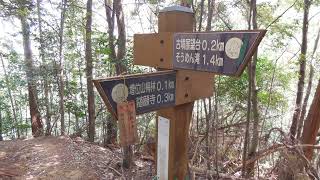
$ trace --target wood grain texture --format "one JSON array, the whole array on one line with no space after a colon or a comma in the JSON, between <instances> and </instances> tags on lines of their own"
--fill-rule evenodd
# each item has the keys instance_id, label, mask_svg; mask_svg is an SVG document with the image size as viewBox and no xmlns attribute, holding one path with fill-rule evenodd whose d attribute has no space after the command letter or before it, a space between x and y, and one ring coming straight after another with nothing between
<instances>
[{"instance_id":1,"label":"wood grain texture","mask_svg":"<svg viewBox=\"0 0 320 180\"><path fill-rule=\"evenodd\" d=\"M192 102L170 108L163 109L158 111L158 115L166 118L170 120L169 155L169 180L179 179L185 179L188 173L188 161L189 161L187 153L188 153L188 143L187 143L189 131L190 121L191 121L194 102Z\"/></svg>"},{"instance_id":2,"label":"wood grain texture","mask_svg":"<svg viewBox=\"0 0 320 180\"><path fill-rule=\"evenodd\" d=\"M170 108L162 109L156 115L164 117L170 120L169 155L169 175L168 179L172 180L176 179L180 180L186 179L188 172L188 158L187 154L188 148L187 142L188 138L190 122L191 121L194 102L193 98L205 91L211 92L207 95L212 94L213 84L213 75L209 73L203 73L192 71L179 70L177 73L177 86L176 101L181 102L186 101L187 103ZM193 29L194 17L192 13L173 11L171 12L162 12L159 16L159 33L172 32L192 32Z\"/></svg>"},{"instance_id":3,"label":"wood grain texture","mask_svg":"<svg viewBox=\"0 0 320 180\"><path fill-rule=\"evenodd\" d=\"M134 64L137 65L149 66L157 68L173 69L173 33L156 33L154 34L135 34L134 37Z\"/></svg>"},{"instance_id":4,"label":"wood grain texture","mask_svg":"<svg viewBox=\"0 0 320 180\"><path fill-rule=\"evenodd\" d=\"M131 102L125 102L117 104L118 116L118 121L120 133L120 145L123 147L130 145L132 145L136 143L138 139L137 126L136 122L135 103L134 101L129 101Z\"/></svg>"}]
</instances>

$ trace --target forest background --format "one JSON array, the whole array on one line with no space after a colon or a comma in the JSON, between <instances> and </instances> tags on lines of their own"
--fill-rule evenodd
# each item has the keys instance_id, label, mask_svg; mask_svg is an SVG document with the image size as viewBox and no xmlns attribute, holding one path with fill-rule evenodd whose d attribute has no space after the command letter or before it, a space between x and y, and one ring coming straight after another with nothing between
<instances>
[{"instance_id":1,"label":"forest background","mask_svg":"<svg viewBox=\"0 0 320 180\"><path fill-rule=\"evenodd\" d=\"M189 2L195 14L195 31L203 31L259 29L268 29L267 34L244 74L239 79L216 75L214 83L215 90L212 97L196 101L190 131L190 165L228 174L244 169L242 174L262 176L275 172L275 167L281 167L282 162L293 172L290 162L293 148L298 158L302 155L307 163L303 171L310 175L315 173L320 165L319 152L312 154L313 149L318 149L319 110L320 88L319 82L320 58L319 42L320 30L320 1L316 0L264 0L260 1L252 0L223 1L219 0L201 0ZM91 82L94 78L145 72L154 72L153 68L133 65L133 34L138 33L157 33L158 12L165 7L181 3L173 1L107 0L103 1L47 0L28 1L24 0L0 0L0 16L1 21L0 42L0 140L4 140L49 135L57 136L61 135L80 136L88 140L105 146L117 143L118 134L116 121L112 118ZM141 151L142 145L148 142L155 134L155 113L148 113L137 117L139 137L139 143L128 150L136 152ZM310 144L314 146L302 149L302 144Z\"/></svg>"}]
</instances>

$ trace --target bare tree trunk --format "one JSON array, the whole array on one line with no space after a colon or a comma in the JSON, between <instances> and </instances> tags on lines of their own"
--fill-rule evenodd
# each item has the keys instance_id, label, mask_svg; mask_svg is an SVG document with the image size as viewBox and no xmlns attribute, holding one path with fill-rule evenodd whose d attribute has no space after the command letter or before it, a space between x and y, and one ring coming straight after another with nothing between
<instances>
[{"instance_id":1,"label":"bare tree trunk","mask_svg":"<svg viewBox=\"0 0 320 180\"><path fill-rule=\"evenodd\" d=\"M109 57L116 62L115 66L116 70L116 74L119 75L127 71L127 67L122 63L126 53L126 35L124 17L121 0L113 0L113 12L110 6L111 2L107 0L105 0L105 4L106 14L108 25L108 39L111 52ZM111 143L116 141L117 134L115 120L109 120L107 123L107 143ZM123 162L123 167L130 168L133 162L132 158L133 154L132 148L129 144L129 146L123 148L123 155L124 153ZM117 42L115 45L114 36L114 30L115 18L117 22L118 38ZM117 50L115 50L116 44L118 45Z\"/></svg>"},{"instance_id":2,"label":"bare tree trunk","mask_svg":"<svg viewBox=\"0 0 320 180\"><path fill-rule=\"evenodd\" d=\"M5 78L5 80L8 92L11 105L13 115L14 119L14 128L13 128L16 132L17 133L17 137L20 138L20 133L18 128L17 127L18 121L16 113L15 105L13 100L12 93L10 87L8 75L6 70L2 56L0 56L3 70Z\"/></svg>"},{"instance_id":3,"label":"bare tree trunk","mask_svg":"<svg viewBox=\"0 0 320 180\"><path fill-rule=\"evenodd\" d=\"M3 141L3 136L2 135L3 134L3 131L2 131L2 110L0 105L0 141ZM1 104L0 104L1 105Z\"/></svg>"},{"instance_id":4,"label":"bare tree trunk","mask_svg":"<svg viewBox=\"0 0 320 180\"><path fill-rule=\"evenodd\" d=\"M123 60L125 56L126 52L126 37L125 24L124 17L121 0L114 0L114 10L116 14L117 25L118 29L118 43L117 41L118 46L116 66L116 69L117 75L122 74L122 73L127 71L127 69L123 63ZM129 169L133 163L133 150L131 145L124 147L123 148L123 156L124 154L123 161L123 167Z\"/></svg>"},{"instance_id":5,"label":"bare tree trunk","mask_svg":"<svg viewBox=\"0 0 320 180\"><path fill-rule=\"evenodd\" d=\"M115 3L113 3L112 9L111 6L110 8L111 4L110 0L105 0L105 8L107 20L108 26L108 39L110 50L111 51L109 56L111 60L115 61L117 57L116 58L115 43L114 31L115 17L115 13L114 6L115 8Z\"/></svg>"},{"instance_id":6,"label":"bare tree trunk","mask_svg":"<svg viewBox=\"0 0 320 180\"><path fill-rule=\"evenodd\" d=\"M115 61L116 74L119 75L127 71L126 68L121 61L122 61L125 55L126 47L126 35L125 30L124 17L122 9L122 5L120 0L116 0L112 2L109 0L105 0L105 6L106 14L108 25L108 39L110 50L111 51L109 56L111 60ZM117 134L116 120L110 118L107 122L107 133L106 142L107 144L111 144L116 142ZM114 33L115 24L115 20L117 20L118 36L118 40L116 43ZM116 52L116 44L118 44L118 52ZM111 5L112 3L112 7L111 9Z\"/></svg>"},{"instance_id":7,"label":"bare tree trunk","mask_svg":"<svg viewBox=\"0 0 320 180\"><path fill-rule=\"evenodd\" d=\"M114 6L115 8L115 3L111 3L111 1L109 0L105 0L105 7L107 20L108 26L108 39L110 51L111 51L109 57L112 61L116 61L117 59L115 48L114 26L115 22L115 13ZM106 144L113 144L116 142L117 134L117 127L116 120L112 118L107 119L106 132L107 130ZM110 8L111 4L113 4L112 9L111 6Z\"/></svg>"},{"instance_id":8,"label":"bare tree trunk","mask_svg":"<svg viewBox=\"0 0 320 180\"><path fill-rule=\"evenodd\" d=\"M59 76L58 74L59 82L58 84L59 88L59 100L60 110L59 108L60 113L61 131L61 135L64 135L65 133L65 118L64 97L64 82L63 78L64 74L64 70L63 45L64 25L65 19L66 6L67 0L62 0L61 21L60 19L59 41Z\"/></svg>"},{"instance_id":9,"label":"bare tree trunk","mask_svg":"<svg viewBox=\"0 0 320 180\"><path fill-rule=\"evenodd\" d=\"M215 0L208 0L208 17L207 22L206 31L211 31L212 29L212 25L213 13L215 9Z\"/></svg>"},{"instance_id":10,"label":"bare tree trunk","mask_svg":"<svg viewBox=\"0 0 320 180\"><path fill-rule=\"evenodd\" d=\"M201 0L200 5L200 14L199 19L198 30L200 33L201 30L203 17L204 9L204 0Z\"/></svg>"},{"instance_id":11,"label":"bare tree trunk","mask_svg":"<svg viewBox=\"0 0 320 180\"><path fill-rule=\"evenodd\" d=\"M21 105L20 104L19 109L20 120L21 124L25 123L23 121L23 111L22 110L23 106ZM21 134L23 135L24 134L24 130L27 131L27 128L25 128L21 130ZM19 93L20 97L24 97L23 96L20 88Z\"/></svg>"},{"instance_id":12,"label":"bare tree trunk","mask_svg":"<svg viewBox=\"0 0 320 180\"><path fill-rule=\"evenodd\" d=\"M47 70L46 72L47 63L45 58L44 43L42 28L41 8L41 1L43 0L37 0L37 14L39 26L39 33L40 51L40 57L42 61L44 67L45 67L43 72L44 74L43 83L44 81L44 98L46 110L46 129L45 134L46 136L50 135L51 123L50 107L49 100L49 92L48 77Z\"/></svg>"},{"instance_id":13,"label":"bare tree trunk","mask_svg":"<svg viewBox=\"0 0 320 180\"><path fill-rule=\"evenodd\" d=\"M79 75L80 89L81 97L84 97L85 97L84 92L82 77L81 63L78 63L78 71ZM87 111L85 111L85 121L83 121L83 124L87 123L88 125L88 118ZM81 105L81 106L85 106L86 104L85 100L86 99L82 98Z\"/></svg>"},{"instance_id":14,"label":"bare tree trunk","mask_svg":"<svg viewBox=\"0 0 320 180\"><path fill-rule=\"evenodd\" d=\"M319 111L320 103L320 79L319 79L316 91L312 104L310 108L303 128L302 139L302 144L309 144L314 145L316 142L316 138L319 130L320 122L320 109ZM305 147L304 150L305 156L310 160L312 160L313 152L313 148L311 147Z\"/></svg>"},{"instance_id":15,"label":"bare tree trunk","mask_svg":"<svg viewBox=\"0 0 320 180\"><path fill-rule=\"evenodd\" d=\"M305 118L306 110L310 94L311 93L312 83L314 75L314 69L312 63L312 62L310 64L310 68L308 84L307 86L305 98L304 99L302 108L300 117L298 123L298 127L297 134L296 138L299 139L301 134L301 130L303 125L303 122ZM319 28L317 36L315 40L315 42L311 58L311 61L312 61L313 61L314 55L317 49L319 40L320 38L320 28Z\"/></svg>"},{"instance_id":16,"label":"bare tree trunk","mask_svg":"<svg viewBox=\"0 0 320 180\"><path fill-rule=\"evenodd\" d=\"M76 133L80 132L79 125L79 118L75 113L75 131Z\"/></svg>"},{"instance_id":17,"label":"bare tree trunk","mask_svg":"<svg viewBox=\"0 0 320 180\"><path fill-rule=\"evenodd\" d=\"M68 136L70 134L70 130L71 122L70 124L71 120L71 115L70 111L66 112L68 113L68 128L67 132Z\"/></svg>"},{"instance_id":18,"label":"bare tree trunk","mask_svg":"<svg viewBox=\"0 0 320 180\"><path fill-rule=\"evenodd\" d=\"M21 22L23 38L23 42L24 52L26 71L28 88L28 97L29 101L30 111L32 130L32 135L35 137L41 136L43 133L43 127L37 102L37 95L36 84L34 78L34 71L31 47L30 36L30 27L28 22L27 21L26 16L19 16L19 18Z\"/></svg>"},{"instance_id":19,"label":"bare tree trunk","mask_svg":"<svg viewBox=\"0 0 320 180\"><path fill-rule=\"evenodd\" d=\"M249 87L248 91L247 108L246 124L245 131L244 144L243 148L242 159L242 176L244 177L246 176L247 168L246 164L248 148L250 140L249 141L250 137L249 131L250 127L251 111L251 105L252 105L251 101L252 87L252 81L249 80ZM251 75L252 77L251 70L249 70L251 66L251 62L249 62L248 67L247 67L249 75L249 79L250 79Z\"/></svg>"},{"instance_id":20,"label":"bare tree trunk","mask_svg":"<svg viewBox=\"0 0 320 180\"><path fill-rule=\"evenodd\" d=\"M313 76L314 76L314 70L312 64L310 64L310 69L308 83L305 96L303 102L301 113L297 124L298 124L297 127L298 125L297 129L297 133L296 138L299 139L301 135L301 131L303 126L303 122L305 118L306 110L309 98L311 92Z\"/></svg>"},{"instance_id":21,"label":"bare tree trunk","mask_svg":"<svg viewBox=\"0 0 320 180\"><path fill-rule=\"evenodd\" d=\"M258 100L258 96L257 98L258 92L257 87L256 76L256 72L257 56L258 52L256 52L252 58L252 62L250 68L251 77L250 81L252 81L252 88L251 99L252 105L253 125L253 129L252 136L251 145L248 152L248 159L254 158L256 155L256 151L258 146L259 140L259 119ZM251 0L251 4L252 16L252 25L253 29L258 29L257 22L257 15L256 0ZM254 171L255 163L251 163L248 167L247 170L247 174L248 176L252 176L254 175Z\"/></svg>"},{"instance_id":22,"label":"bare tree trunk","mask_svg":"<svg viewBox=\"0 0 320 180\"><path fill-rule=\"evenodd\" d=\"M205 98L203 101L205 113L205 115L206 123L205 121L206 127L206 136L205 141L206 145L207 161L207 169L210 170L211 168L211 163L210 159L211 155L211 150L210 152L211 147L212 139L210 131L210 120L212 120L212 112L213 114L212 107L211 98L208 98L208 101L209 109L206 108ZM207 22L206 31L210 31L212 27L211 25L212 23L213 12L215 5L215 1L209 0L208 1L208 17ZM201 31L201 21L202 21L204 1L201 1L201 13L198 31ZM208 177L206 178L210 179L212 178ZM217 151L216 154L217 156Z\"/></svg>"},{"instance_id":23,"label":"bare tree trunk","mask_svg":"<svg viewBox=\"0 0 320 180\"><path fill-rule=\"evenodd\" d=\"M92 0L88 0L87 3L86 25L86 29L85 48L86 70L87 81L88 97L88 104L89 124L89 128L88 135L89 141L94 142L95 130L95 106L94 95L93 86L92 79L93 81L92 68L93 70L92 49L91 35L92 31L91 29L92 23Z\"/></svg>"},{"instance_id":24,"label":"bare tree trunk","mask_svg":"<svg viewBox=\"0 0 320 180\"><path fill-rule=\"evenodd\" d=\"M103 119L102 123L103 135L103 147L107 147L107 144L108 146L106 139L107 141L106 137L107 137L106 127L106 123Z\"/></svg>"},{"instance_id":25,"label":"bare tree trunk","mask_svg":"<svg viewBox=\"0 0 320 180\"><path fill-rule=\"evenodd\" d=\"M208 139L211 139L210 134L210 123L212 110L211 107L211 100L212 99L208 98L209 102L209 110L208 110L205 99L203 99L203 103L205 114L205 130L206 128L205 135L206 152L207 165L206 163L206 165L208 170L212 169L211 168L210 155L210 140ZM209 178L208 176L207 178Z\"/></svg>"},{"instance_id":26,"label":"bare tree trunk","mask_svg":"<svg viewBox=\"0 0 320 180\"><path fill-rule=\"evenodd\" d=\"M125 56L126 52L126 35L125 26L124 17L121 0L115 0L114 3L115 3L114 8L115 14L116 12L116 16L118 31L118 43L117 41L118 46L116 66L117 74L118 75L122 73L127 71L127 69L123 63L123 60Z\"/></svg>"},{"instance_id":27,"label":"bare tree trunk","mask_svg":"<svg viewBox=\"0 0 320 180\"><path fill-rule=\"evenodd\" d=\"M28 124L28 104L25 109L26 110L25 113L25 124ZM28 128L26 128L25 134L26 138L28 134ZM27 99L28 98L26 94L25 99Z\"/></svg>"},{"instance_id":28,"label":"bare tree trunk","mask_svg":"<svg viewBox=\"0 0 320 180\"><path fill-rule=\"evenodd\" d=\"M297 127L298 121L300 115L302 104L302 100L304 88L305 74L306 64L307 44L308 25L308 21L309 9L311 4L310 0L304 0L304 14L302 32L301 54L300 57L299 62L300 66L299 73L298 87L296 95L296 103L294 112L292 122L290 129L290 135L292 140L294 140L297 131Z\"/></svg>"}]
</instances>

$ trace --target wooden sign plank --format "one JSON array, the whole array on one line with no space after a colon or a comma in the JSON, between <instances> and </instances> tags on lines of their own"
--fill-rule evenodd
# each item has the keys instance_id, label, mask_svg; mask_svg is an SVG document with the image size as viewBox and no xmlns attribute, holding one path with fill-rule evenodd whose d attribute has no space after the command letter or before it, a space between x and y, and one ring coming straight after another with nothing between
<instances>
[{"instance_id":1,"label":"wooden sign plank","mask_svg":"<svg viewBox=\"0 0 320 180\"><path fill-rule=\"evenodd\" d=\"M157 68L173 69L172 65L173 49L173 33L156 33L152 34L134 34L134 64L137 65L149 66Z\"/></svg>"},{"instance_id":2,"label":"wooden sign plank","mask_svg":"<svg viewBox=\"0 0 320 180\"><path fill-rule=\"evenodd\" d=\"M103 99L109 111L117 118L117 103L121 103L125 101L134 101L136 109L136 114L140 114L156 110L161 108L173 106L175 105L176 97L176 71L163 71L159 72L144 74L128 75L109 78L103 79L93 80L94 83L99 93Z\"/></svg>"},{"instance_id":3,"label":"wooden sign plank","mask_svg":"<svg viewBox=\"0 0 320 180\"><path fill-rule=\"evenodd\" d=\"M161 33L155 34L134 34L134 64L139 65L151 66L157 68L173 69L173 34L174 33L170 32ZM214 76L211 74L213 73L196 71L186 70L180 70L177 74L177 82L176 105L182 104L203 98L212 96L213 92L213 86ZM162 24L165 24L171 17L166 19Z\"/></svg>"},{"instance_id":4,"label":"wooden sign plank","mask_svg":"<svg viewBox=\"0 0 320 180\"><path fill-rule=\"evenodd\" d=\"M173 69L186 69L211 72L219 74L234 76L240 76L242 73L245 67L256 50L266 31L232 31L228 32L197 33L175 33L174 36Z\"/></svg>"},{"instance_id":5,"label":"wooden sign plank","mask_svg":"<svg viewBox=\"0 0 320 180\"><path fill-rule=\"evenodd\" d=\"M149 66L157 68L173 69L172 63L173 53L173 33L156 33L152 34L134 34L134 64L137 65Z\"/></svg>"},{"instance_id":6,"label":"wooden sign plank","mask_svg":"<svg viewBox=\"0 0 320 180\"><path fill-rule=\"evenodd\" d=\"M138 137L136 121L135 102L133 101L127 101L129 102L118 103L117 106L118 118L118 122L120 133L120 144L122 147L130 145L132 145L138 141Z\"/></svg>"},{"instance_id":7,"label":"wooden sign plank","mask_svg":"<svg viewBox=\"0 0 320 180\"><path fill-rule=\"evenodd\" d=\"M129 75L107 78L97 79L93 81L99 93L109 110L116 119L117 117L117 102L128 101L135 101L136 105L136 114L141 114L157 110L162 108L169 107L195 101L199 99L212 96L213 92L213 81L214 77L209 73L205 72L198 72L186 70L177 71L169 70L167 71L160 71L152 73Z\"/></svg>"},{"instance_id":8,"label":"wooden sign plank","mask_svg":"<svg viewBox=\"0 0 320 180\"><path fill-rule=\"evenodd\" d=\"M205 72L201 72L186 70L179 70L178 72L177 70L176 87L177 87L176 92L176 105L184 104L185 103L192 102L199 99L210 97L213 95L214 87L214 77L211 73Z\"/></svg>"},{"instance_id":9,"label":"wooden sign plank","mask_svg":"<svg viewBox=\"0 0 320 180\"><path fill-rule=\"evenodd\" d=\"M235 31L211 32L189 33L169 33L147 34L134 35L134 63L140 65L150 66L171 69L181 69L207 72L232 76L240 76L244 70L247 64L259 45L266 32L265 30L252 30L248 31ZM145 39L148 39L148 43L145 43Z\"/></svg>"}]
</instances>

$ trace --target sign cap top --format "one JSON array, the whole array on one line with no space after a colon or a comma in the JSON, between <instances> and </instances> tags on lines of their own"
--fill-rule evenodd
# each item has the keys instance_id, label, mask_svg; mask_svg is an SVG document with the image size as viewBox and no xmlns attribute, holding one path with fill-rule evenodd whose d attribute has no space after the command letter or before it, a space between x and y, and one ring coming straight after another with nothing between
<instances>
[{"instance_id":1,"label":"sign cap top","mask_svg":"<svg viewBox=\"0 0 320 180\"><path fill-rule=\"evenodd\" d=\"M163 12L177 11L189 13L193 13L193 10L191 8L183 6L177 5L173 5L175 6L165 7L164 9L160 10L160 13Z\"/></svg>"}]
</instances>

